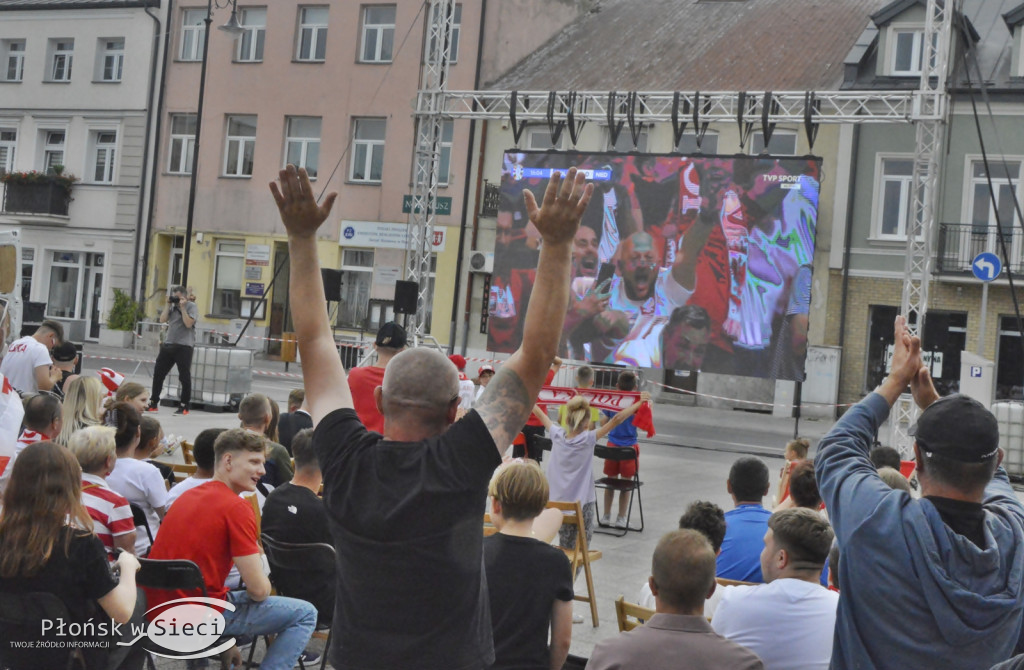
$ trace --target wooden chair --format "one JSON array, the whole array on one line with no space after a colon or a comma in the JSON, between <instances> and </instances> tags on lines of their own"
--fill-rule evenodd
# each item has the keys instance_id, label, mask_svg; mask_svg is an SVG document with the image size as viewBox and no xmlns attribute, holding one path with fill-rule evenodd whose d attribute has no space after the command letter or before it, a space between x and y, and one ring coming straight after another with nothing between
<instances>
[{"instance_id":1,"label":"wooden chair","mask_svg":"<svg viewBox=\"0 0 1024 670\"><path fill-rule=\"evenodd\" d=\"M243 497L245 500L250 503L254 512L257 530L257 537L261 538L261 510L259 504L259 499L257 493L254 493ZM260 544L261 553L263 548L261 542Z\"/></svg>"},{"instance_id":2,"label":"wooden chair","mask_svg":"<svg viewBox=\"0 0 1024 670\"><path fill-rule=\"evenodd\" d=\"M547 507L561 510L563 514L562 525L574 526L577 530L577 540L575 548L561 548L570 561L572 574L575 579L577 569L582 565L585 575L588 595L584 596L574 594L574 600L589 603L592 616L593 626L597 627L599 623L593 579L591 567L591 563L602 558L602 552L589 549L583 520L582 507L579 501L568 502L556 501L549 501Z\"/></svg>"},{"instance_id":3,"label":"wooden chair","mask_svg":"<svg viewBox=\"0 0 1024 670\"><path fill-rule=\"evenodd\" d=\"M197 470L197 465L193 463L194 464L172 464L171 467L174 473L175 483L182 481L195 474Z\"/></svg>"},{"instance_id":4,"label":"wooden chair","mask_svg":"<svg viewBox=\"0 0 1024 670\"><path fill-rule=\"evenodd\" d=\"M483 520L483 531L484 537L488 537L497 533L499 531L494 524L489 513L485 513Z\"/></svg>"},{"instance_id":5,"label":"wooden chair","mask_svg":"<svg viewBox=\"0 0 1024 670\"><path fill-rule=\"evenodd\" d=\"M628 631L642 625L655 614L655 610L643 607L637 604L624 601L624 596L620 595L615 601L615 608L619 631L622 632Z\"/></svg>"},{"instance_id":6,"label":"wooden chair","mask_svg":"<svg viewBox=\"0 0 1024 670\"><path fill-rule=\"evenodd\" d=\"M186 464L195 464L193 453L193 443L186 441L181 441L181 448L183 457Z\"/></svg>"},{"instance_id":7,"label":"wooden chair","mask_svg":"<svg viewBox=\"0 0 1024 670\"><path fill-rule=\"evenodd\" d=\"M741 586L756 585L756 583L749 582L738 580L727 579L727 578L716 577L716 581L719 586Z\"/></svg>"}]
</instances>

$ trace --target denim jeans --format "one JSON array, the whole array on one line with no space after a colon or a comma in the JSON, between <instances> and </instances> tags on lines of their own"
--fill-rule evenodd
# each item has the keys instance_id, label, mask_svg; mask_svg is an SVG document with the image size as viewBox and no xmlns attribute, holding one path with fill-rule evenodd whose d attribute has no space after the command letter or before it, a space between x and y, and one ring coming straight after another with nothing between
<instances>
[{"instance_id":1,"label":"denim jeans","mask_svg":"<svg viewBox=\"0 0 1024 670\"><path fill-rule=\"evenodd\" d=\"M305 601L286 597L272 596L260 602L253 602L246 591L233 591L228 593L227 598L237 609L233 612L225 610L223 614L226 623L224 636L249 635L255 639L258 635L273 634L277 636L260 663L261 670L291 670L310 639L317 621L317 611L313 605Z\"/></svg>"}]
</instances>

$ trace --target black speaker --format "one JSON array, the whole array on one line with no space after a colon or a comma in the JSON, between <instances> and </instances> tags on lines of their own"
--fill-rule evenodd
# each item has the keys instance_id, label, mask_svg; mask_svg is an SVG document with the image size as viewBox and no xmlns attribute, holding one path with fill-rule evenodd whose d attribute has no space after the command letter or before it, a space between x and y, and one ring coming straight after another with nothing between
<instances>
[{"instance_id":1,"label":"black speaker","mask_svg":"<svg viewBox=\"0 0 1024 670\"><path fill-rule=\"evenodd\" d=\"M395 286L394 309L394 314L415 314L417 310L418 292L418 282L398 280Z\"/></svg>"},{"instance_id":2,"label":"black speaker","mask_svg":"<svg viewBox=\"0 0 1024 670\"><path fill-rule=\"evenodd\" d=\"M338 302L341 300L341 271L324 268L320 268L325 295L327 301Z\"/></svg>"}]
</instances>

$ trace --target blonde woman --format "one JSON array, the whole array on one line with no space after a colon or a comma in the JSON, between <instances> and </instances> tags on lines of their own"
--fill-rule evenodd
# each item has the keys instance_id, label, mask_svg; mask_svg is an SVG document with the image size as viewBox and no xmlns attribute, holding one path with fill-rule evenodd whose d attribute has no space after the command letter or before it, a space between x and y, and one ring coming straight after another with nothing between
<instances>
[{"instance_id":1,"label":"blonde woman","mask_svg":"<svg viewBox=\"0 0 1024 670\"><path fill-rule=\"evenodd\" d=\"M65 389L65 397L63 403L63 422L61 430L55 441L59 444L67 446L72 435L83 428L102 424L101 419L105 392L101 382L96 377L80 377L68 383Z\"/></svg>"},{"instance_id":2,"label":"blonde woman","mask_svg":"<svg viewBox=\"0 0 1024 670\"><path fill-rule=\"evenodd\" d=\"M93 521L94 534L101 540L112 562L115 558L117 548L134 554L136 535L132 512L128 500L110 488L106 481L107 476L114 470L117 460L114 428L103 426L89 426L71 436L68 448L78 461L82 470L82 502Z\"/></svg>"}]
</instances>

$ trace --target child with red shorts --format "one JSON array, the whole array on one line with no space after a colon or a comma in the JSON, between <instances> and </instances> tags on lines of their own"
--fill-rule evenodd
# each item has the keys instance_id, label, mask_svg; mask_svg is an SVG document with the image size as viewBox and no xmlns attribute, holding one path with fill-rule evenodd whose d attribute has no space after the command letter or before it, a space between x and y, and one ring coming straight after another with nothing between
<instances>
[{"instance_id":1,"label":"child with red shorts","mask_svg":"<svg viewBox=\"0 0 1024 670\"><path fill-rule=\"evenodd\" d=\"M637 455L637 459L621 461L605 460L603 470L606 477L619 477L625 479L632 479L636 473L639 452L637 436L637 428L634 424L634 416L630 416L608 433L608 446L634 449ZM631 492L619 492L618 516L614 524L616 528L625 528ZM634 372L624 371L618 376L617 387L619 391L635 391L637 386L637 377ZM600 526L611 526L610 514L615 491L611 489L604 489L603 515L600 520ZM616 414L609 410L602 410L602 421L606 421Z\"/></svg>"}]
</instances>

